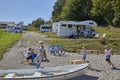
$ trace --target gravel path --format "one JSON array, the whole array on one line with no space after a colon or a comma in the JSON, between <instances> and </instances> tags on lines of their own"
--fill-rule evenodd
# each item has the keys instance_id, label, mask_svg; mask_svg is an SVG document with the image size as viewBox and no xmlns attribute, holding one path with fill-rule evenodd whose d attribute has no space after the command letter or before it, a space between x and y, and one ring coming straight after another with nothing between
<instances>
[{"instance_id":1,"label":"gravel path","mask_svg":"<svg viewBox=\"0 0 120 80\"><path fill-rule=\"evenodd\" d=\"M21 62L23 58L22 53L21 55L21 51L23 51L29 48L30 47L38 48L38 44L39 40L41 40L45 41L45 42L46 51L49 44L47 42L47 38L46 40L45 36L39 34L34 32L27 32L25 33L24 33L22 38L20 39L18 43L13 46L15 47L13 47L6 52L2 61L0 61L0 69L14 69L35 68L35 66L29 65L26 63L22 64ZM89 54L89 55L87 59L91 64L89 68L87 70L86 74L82 76L80 76L69 80L120 80L120 55L112 55L112 58L111 59L114 64L116 68L117 69L111 70L113 69L110 69L105 61L105 59L103 55L101 55ZM50 61L49 63L45 62L41 64L43 65L40 65L44 67L49 67L65 65L70 64L70 60L75 59L81 59L81 55L79 55L75 53L67 53L63 56L59 56L61 57L50 55L48 53L48 57Z\"/></svg>"}]
</instances>

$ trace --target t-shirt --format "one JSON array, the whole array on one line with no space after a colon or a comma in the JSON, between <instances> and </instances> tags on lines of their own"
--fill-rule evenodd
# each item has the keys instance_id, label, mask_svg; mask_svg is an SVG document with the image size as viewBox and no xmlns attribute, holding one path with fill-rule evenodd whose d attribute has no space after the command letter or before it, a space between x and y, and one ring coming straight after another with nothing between
<instances>
[{"instance_id":1,"label":"t-shirt","mask_svg":"<svg viewBox=\"0 0 120 80\"><path fill-rule=\"evenodd\" d=\"M45 52L45 50L44 46L41 46L39 49L40 52Z\"/></svg>"},{"instance_id":2,"label":"t-shirt","mask_svg":"<svg viewBox=\"0 0 120 80\"><path fill-rule=\"evenodd\" d=\"M104 51L106 55L110 55L111 50L109 50L105 49Z\"/></svg>"},{"instance_id":3,"label":"t-shirt","mask_svg":"<svg viewBox=\"0 0 120 80\"><path fill-rule=\"evenodd\" d=\"M83 57L87 57L88 51L86 50L81 50L80 54L81 52L83 56Z\"/></svg>"},{"instance_id":4,"label":"t-shirt","mask_svg":"<svg viewBox=\"0 0 120 80\"><path fill-rule=\"evenodd\" d=\"M24 54L26 58L30 56L31 54L30 55L31 52L30 51L26 51L26 53Z\"/></svg>"},{"instance_id":5,"label":"t-shirt","mask_svg":"<svg viewBox=\"0 0 120 80\"><path fill-rule=\"evenodd\" d=\"M41 54L41 52L45 52L45 50L44 46L40 46L39 50L40 54L37 54L36 58L34 59L40 62L42 62L43 58L43 54Z\"/></svg>"}]
</instances>

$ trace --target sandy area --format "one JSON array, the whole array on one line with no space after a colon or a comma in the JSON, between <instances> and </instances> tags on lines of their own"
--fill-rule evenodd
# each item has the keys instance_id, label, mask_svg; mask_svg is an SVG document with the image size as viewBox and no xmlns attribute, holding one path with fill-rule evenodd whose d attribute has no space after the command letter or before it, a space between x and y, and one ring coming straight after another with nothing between
<instances>
[{"instance_id":1,"label":"sandy area","mask_svg":"<svg viewBox=\"0 0 120 80\"><path fill-rule=\"evenodd\" d=\"M45 45L46 51L49 45L47 42L47 38L46 40L45 36L41 35L37 33L31 32L26 32L23 36L19 41L18 43L14 45L14 47L10 49L6 52L2 61L0 61L0 69L16 69L31 68L35 68L35 66L30 65L26 63L22 64L21 62L23 58L22 53L21 55L21 51L23 51L30 47L38 48L38 44L39 40L41 40L45 41ZM116 68L117 69L110 69L106 62L105 61L105 56L101 55L102 54L98 55L94 54L89 54L87 58L87 59L91 64L89 68L87 70L85 74L86 75L83 75L69 80L120 80L120 55L112 55L111 61L112 61ZM43 62L41 66L44 67L49 67L65 65L70 64L70 60L75 59L81 59L81 55L79 55L76 53L67 53L63 56L55 56L51 55L47 52L48 57L50 61L51 62Z\"/></svg>"}]
</instances>

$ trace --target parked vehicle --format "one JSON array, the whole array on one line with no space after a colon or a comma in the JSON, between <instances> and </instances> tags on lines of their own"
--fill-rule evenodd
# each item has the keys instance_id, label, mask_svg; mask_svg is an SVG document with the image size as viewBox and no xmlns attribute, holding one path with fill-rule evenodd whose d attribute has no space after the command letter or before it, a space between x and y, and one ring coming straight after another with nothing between
<instances>
[{"instance_id":1,"label":"parked vehicle","mask_svg":"<svg viewBox=\"0 0 120 80\"><path fill-rule=\"evenodd\" d=\"M6 28L6 32L10 32L17 33L22 33L22 27L9 26L7 27Z\"/></svg>"},{"instance_id":2,"label":"parked vehicle","mask_svg":"<svg viewBox=\"0 0 120 80\"><path fill-rule=\"evenodd\" d=\"M49 25L41 25L40 27L40 31L43 32L50 32L51 30L51 26Z\"/></svg>"},{"instance_id":3,"label":"parked vehicle","mask_svg":"<svg viewBox=\"0 0 120 80\"><path fill-rule=\"evenodd\" d=\"M52 30L54 32L58 35L56 36L66 36L71 37L72 36L77 38L80 37L92 37L98 33L91 27L96 26L97 26L97 23L95 21L89 20L85 20L87 21L61 21L53 23Z\"/></svg>"}]
</instances>

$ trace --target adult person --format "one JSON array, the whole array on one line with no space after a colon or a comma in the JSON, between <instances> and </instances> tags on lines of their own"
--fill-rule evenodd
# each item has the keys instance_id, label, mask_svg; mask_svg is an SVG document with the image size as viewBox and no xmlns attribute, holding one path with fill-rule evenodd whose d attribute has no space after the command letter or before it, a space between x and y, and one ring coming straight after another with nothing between
<instances>
[{"instance_id":1,"label":"adult person","mask_svg":"<svg viewBox=\"0 0 120 80\"><path fill-rule=\"evenodd\" d=\"M112 48L111 50L109 46L105 46L105 50L104 51L106 58L106 60L108 64L111 68L115 68L113 64L110 59L111 58L111 54Z\"/></svg>"}]
</instances>

